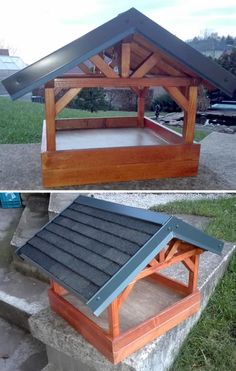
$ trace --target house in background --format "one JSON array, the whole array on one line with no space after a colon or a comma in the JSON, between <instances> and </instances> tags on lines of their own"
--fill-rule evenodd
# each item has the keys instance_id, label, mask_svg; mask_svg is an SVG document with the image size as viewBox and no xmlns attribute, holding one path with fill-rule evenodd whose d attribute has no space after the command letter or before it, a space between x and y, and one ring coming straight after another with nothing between
<instances>
[{"instance_id":1,"label":"house in background","mask_svg":"<svg viewBox=\"0 0 236 371\"><path fill-rule=\"evenodd\" d=\"M2 80L24 68L27 66L20 57L16 56L10 56L9 54L9 50L7 49L0 49L0 96L8 96L8 94L1 82Z\"/></svg>"}]
</instances>

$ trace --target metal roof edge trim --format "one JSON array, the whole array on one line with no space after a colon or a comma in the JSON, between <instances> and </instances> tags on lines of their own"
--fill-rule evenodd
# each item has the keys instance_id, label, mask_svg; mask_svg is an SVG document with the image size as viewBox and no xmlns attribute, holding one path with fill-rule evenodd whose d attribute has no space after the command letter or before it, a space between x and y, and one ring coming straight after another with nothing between
<instances>
[{"instance_id":1,"label":"metal roof edge trim","mask_svg":"<svg viewBox=\"0 0 236 371\"><path fill-rule=\"evenodd\" d=\"M167 222L171 217L170 215L164 213L160 213L140 208L131 206L123 205L113 202L86 196L80 195L75 201L80 204L86 206L91 206L99 209L108 211L113 213L147 221L152 223L163 224Z\"/></svg>"},{"instance_id":2,"label":"metal roof edge trim","mask_svg":"<svg viewBox=\"0 0 236 371\"><path fill-rule=\"evenodd\" d=\"M175 220L171 217L144 245L138 250L136 254L132 256L122 268L103 285L97 292L86 304L92 311L98 317L107 307L127 286L134 279L138 273L142 271L146 266L168 242L170 240L173 238L173 232Z\"/></svg>"},{"instance_id":3,"label":"metal roof edge trim","mask_svg":"<svg viewBox=\"0 0 236 371\"><path fill-rule=\"evenodd\" d=\"M123 39L128 36L136 32L136 30L133 26L109 40L100 45L96 48L81 56L75 59L69 63L43 76L36 80L31 84L21 90L17 91L16 93L10 94L13 101L21 97L30 92L34 89L41 85L43 85L49 81L57 77L58 75L63 74L75 67L77 65L87 60L93 56L99 53L103 50L110 47ZM19 75L22 70L1 81L7 91L8 91L6 82L15 77L13 76ZM45 59L52 54L44 57L43 59ZM32 65L28 66L29 67Z\"/></svg>"},{"instance_id":4,"label":"metal roof edge trim","mask_svg":"<svg viewBox=\"0 0 236 371\"><path fill-rule=\"evenodd\" d=\"M216 254L221 255L221 254L224 244L222 241L211 236L189 224L180 219L173 216L173 219L175 222L174 237L177 238L181 239L198 247Z\"/></svg>"}]
</instances>

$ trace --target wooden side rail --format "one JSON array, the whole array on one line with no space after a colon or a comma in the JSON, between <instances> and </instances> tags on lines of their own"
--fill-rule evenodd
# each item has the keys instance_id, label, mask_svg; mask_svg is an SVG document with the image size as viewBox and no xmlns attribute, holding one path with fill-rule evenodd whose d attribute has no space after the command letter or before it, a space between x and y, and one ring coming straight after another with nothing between
<instances>
[{"instance_id":1,"label":"wooden side rail","mask_svg":"<svg viewBox=\"0 0 236 371\"><path fill-rule=\"evenodd\" d=\"M137 117L113 117L109 118L92 118L72 119L74 118L68 119L57 119L56 122L56 129L57 131L64 130L70 130L87 129L110 128L122 128L137 127Z\"/></svg>"}]
</instances>

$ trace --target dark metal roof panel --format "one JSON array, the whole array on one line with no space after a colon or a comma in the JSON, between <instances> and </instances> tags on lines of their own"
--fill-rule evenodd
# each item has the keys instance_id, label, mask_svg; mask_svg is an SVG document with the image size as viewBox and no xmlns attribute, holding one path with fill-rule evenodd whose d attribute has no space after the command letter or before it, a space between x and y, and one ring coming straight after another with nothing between
<instances>
[{"instance_id":1,"label":"dark metal roof panel","mask_svg":"<svg viewBox=\"0 0 236 371\"><path fill-rule=\"evenodd\" d=\"M209 236L179 219L168 215L117 204L89 197L80 196L60 214L46 225L31 239L22 247L18 249L17 253L45 271L50 277L72 292L88 305L95 314L99 315L112 301L157 254L174 237L215 253L220 253L224 243Z\"/></svg>"},{"instance_id":2,"label":"dark metal roof panel","mask_svg":"<svg viewBox=\"0 0 236 371\"><path fill-rule=\"evenodd\" d=\"M92 31L38 61L6 79L2 82L13 99L16 99L58 76L67 72L78 64L85 61L92 56L113 45L135 32L144 36L155 46L163 50L176 60L185 65L204 79L223 91L227 94L232 96L236 88L236 77L231 74L220 66L206 57L135 9L134 7Z\"/></svg>"}]
</instances>

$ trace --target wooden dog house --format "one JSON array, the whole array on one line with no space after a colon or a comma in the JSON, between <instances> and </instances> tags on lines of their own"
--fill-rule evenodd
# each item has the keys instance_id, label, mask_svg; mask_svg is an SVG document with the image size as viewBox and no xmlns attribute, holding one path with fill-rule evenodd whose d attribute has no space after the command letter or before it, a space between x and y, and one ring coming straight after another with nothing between
<instances>
[{"instance_id":1,"label":"wooden dog house","mask_svg":"<svg viewBox=\"0 0 236 371\"><path fill-rule=\"evenodd\" d=\"M14 100L37 87L45 83L45 102L46 120L43 127L41 159L43 186L50 187L129 180L192 176L197 175L198 169L200 146L194 142L194 133L198 87L201 83L211 89L218 88L229 95L233 95L236 85L236 77L167 31L133 8L108 22L3 81L4 85ZM96 118L78 119L58 119L57 115L84 87L129 88L137 94L137 117ZM168 129L144 116L145 108L145 99L148 89L159 86L163 87L184 111L184 122L182 136ZM71 75L70 70L79 65L80 73ZM87 60L93 65L92 69L88 68ZM65 95L61 96L63 90Z\"/></svg>"},{"instance_id":2,"label":"wooden dog house","mask_svg":"<svg viewBox=\"0 0 236 371\"><path fill-rule=\"evenodd\" d=\"M49 290L49 299L51 308L68 322L89 342L113 363L117 363L198 311L200 304L200 294L197 288L199 257L204 250L220 254L224 244L175 217L117 204L80 195L76 200L17 251L18 255L30 261L45 272L51 279L51 286ZM182 263L188 272L187 282L180 282L158 272L177 263Z\"/></svg>"}]
</instances>

